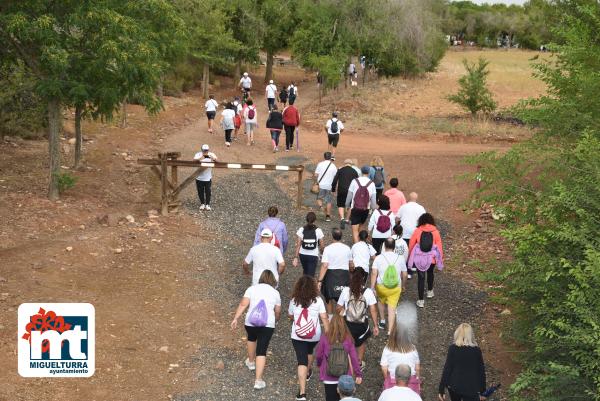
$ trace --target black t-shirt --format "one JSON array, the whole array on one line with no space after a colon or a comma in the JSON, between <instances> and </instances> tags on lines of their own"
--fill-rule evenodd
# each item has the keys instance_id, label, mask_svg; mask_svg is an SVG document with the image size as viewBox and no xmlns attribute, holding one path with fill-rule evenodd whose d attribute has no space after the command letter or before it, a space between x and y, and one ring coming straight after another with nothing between
<instances>
[{"instance_id":1,"label":"black t-shirt","mask_svg":"<svg viewBox=\"0 0 600 401\"><path fill-rule=\"evenodd\" d=\"M334 179L332 186L332 190L335 191L337 187L337 193L347 193L349 187L351 183L354 179L358 178L358 174L355 169L351 166L345 166L340 168L337 173Z\"/></svg>"}]
</instances>

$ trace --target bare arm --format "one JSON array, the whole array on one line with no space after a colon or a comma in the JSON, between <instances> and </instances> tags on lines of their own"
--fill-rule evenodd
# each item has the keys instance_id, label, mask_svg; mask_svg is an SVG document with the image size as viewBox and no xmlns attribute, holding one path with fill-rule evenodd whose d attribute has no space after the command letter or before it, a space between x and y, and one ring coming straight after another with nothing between
<instances>
[{"instance_id":1,"label":"bare arm","mask_svg":"<svg viewBox=\"0 0 600 401\"><path fill-rule=\"evenodd\" d=\"M246 297L243 297L237 309L233 319L231 323L231 329L233 330L237 328L238 322L239 317L242 315L245 310L249 305L250 301L250 299Z\"/></svg>"},{"instance_id":2,"label":"bare arm","mask_svg":"<svg viewBox=\"0 0 600 401\"><path fill-rule=\"evenodd\" d=\"M281 274L285 271L285 262L282 262L278 264L278 273Z\"/></svg>"},{"instance_id":3,"label":"bare arm","mask_svg":"<svg viewBox=\"0 0 600 401\"><path fill-rule=\"evenodd\" d=\"M250 274L250 266L244 259L242 266L245 274L248 275Z\"/></svg>"},{"instance_id":4,"label":"bare arm","mask_svg":"<svg viewBox=\"0 0 600 401\"><path fill-rule=\"evenodd\" d=\"M375 336L378 336L379 334L379 329L377 324L376 324L378 320L377 319L377 309L376 304L369 306L369 310L373 323L373 332Z\"/></svg>"},{"instance_id":5,"label":"bare arm","mask_svg":"<svg viewBox=\"0 0 600 401\"><path fill-rule=\"evenodd\" d=\"M329 321L328 314L326 313L321 313L320 316L324 329L325 334L326 333L329 332Z\"/></svg>"},{"instance_id":6,"label":"bare arm","mask_svg":"<svg viewBox=\"0 0 600 401\"><path fill-rule=\"evenodd\" d=\"M281 305L276 305L274 310L275 316L275 320L278 321L280 319L281 315Z\"/></svg>"},{"instance_id":7,"label":"bare arm","mask_svg":"<svg viewBox=\"0 0 600 401\"><path fill-rule=\"evenodd\" d=\"M372 267L371 270L371 284L370 286L372 289L375 288L376 281L378 273L378 272L377 268Z\"/></svg>"}]
</instances>

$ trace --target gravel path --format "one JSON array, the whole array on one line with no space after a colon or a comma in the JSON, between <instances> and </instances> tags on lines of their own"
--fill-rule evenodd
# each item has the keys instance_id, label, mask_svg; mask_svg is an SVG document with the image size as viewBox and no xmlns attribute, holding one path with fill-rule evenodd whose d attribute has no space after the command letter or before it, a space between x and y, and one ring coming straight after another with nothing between
<instances>
[{"instance_id":1,"label":"gravel path","mask_svg":"<svg viewBox=\"0 0 600 401\"><path fill-rule=\"evenodd\" d=\"M280 190L273 175L240 171L224 175L218 172L213 183L213 212L201 213L193 184L185 193L183 209L215 235L215 240L200 248L192 243L188 244L200 261L210 261L211 273L195 272L191 278L205 283L210 292L211 299L221 301L221 310L215 310L217 318L223 320L224 324L207 330L227 330L233 312L250 281L250 277L242 274L241 263L251 245L257 225L266 215L267 207L277 205L291 235L302 225L306 211L298 211L293 207L295 202ZM204 344L201 350L186 364L197 378L197 390L172 396L174 400L183 401L293 400L297 392L295 355L290 340L290 323L286 315L292 285L299 276L302 269L291 267L292 244L291 240L286 259L287 268L281 279L280 288L282 299L282 318L278 323L269 348L273 355L268 355L265 376L267 388L259 392L253 389L254 373L247 370L243 363L245 357L245 343L240 340L238 349L233 350ZM447 274L437 274L436 279L436 298L426 302L426 308L419 311L420 339L418 346L424 382L422 396L424 401L437 399L437 386L445 358L447 347L451 341L454 328L462 321L477 322L478 312L485 301L485 294ZM381 390L382 378L379 368L379 358L385 343L385 334L367 342L365 379L356 395L364 401L377 400ZM308 400L324 400L323 388L316 373L307 385ZM403 294L403 299L416 300L416 279L409 282L407 294ZM330 229L338 223L319 221L318 225L325 230L326 240L330 242ZM190 294L192 300L207 296L206 292ZM352 240L348 227L344 232L346 244ZM442 223L442 234L448 233L449 225ZM297 162L293 156L279 162ZM489 382L494 379L494 372L489 372ZM240 339L245 333L242 328L238 335ZM313 198L307 194L308 202Z\"/></svg>"}]
</instances>

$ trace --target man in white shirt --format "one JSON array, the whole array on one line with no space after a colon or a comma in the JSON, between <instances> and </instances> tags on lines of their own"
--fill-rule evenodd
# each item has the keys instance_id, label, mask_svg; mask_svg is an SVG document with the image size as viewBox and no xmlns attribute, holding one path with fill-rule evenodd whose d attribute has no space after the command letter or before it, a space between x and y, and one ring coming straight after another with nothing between
<instances>
[{"instance_id":1,"label":"man in white shirt","mask_svg":"<svg viewBox=\"0 0 600 401\"><path fill-rule=\"evenodd\" d=\"M246 274L250 274L250 265L252 262L252 285L258 284L261 275L264 270L271 270L278 282L279 280L279 275L283 273L285 269L285 263L280 249L270 243L273 236L272 231L266 227L261 233L261 241L259 244L252 247L243 262L243 269Z\"/></svg>"},{"instance_id":2,"label":"man in white shirt","mask_svg":"<svg viewBox=\"0 0 600 401\"><path fill-rule=\"evenodd\" d=\"M346 200L346 208L350 210L347 219L350 223L352 227L353 243L359 242L359 231L366 228L364 226L369 216L369 210L377 208L376 197L376 191L375 184L369 179L370 167L366 165L361 168L362 176L352 181L348 189L348 194ZM365 200L364 195L369 196Z\"/></svg>"},{"instance_id":3,"label":"man in white shirt","mask_svg":"<svg viewBox=\"0 0 600 401\"><path fill-rule=\"evenodd\" d=\"M205 104L206 115L208 120L208 132L211 133L213 132L212 125L215 118L218 105L217 101L214 99L214 95L210 94L208 99Z\"/></svg>"},{"instance_id":4,"label":"man in white shirt","mask_svg":"<svg viewBox=\"0 0 600 401\"><path fill-rule=\"evenodd\" d=\"M325 221L331 221L331 211L333 198L332 193L332 184L337 172L337 168L333 162L332 156L331 152L324 152L324 160L317 165L314 175L314 180L318 183L319 189L317 200L317 204L320 210L322 210L324 202L326 206L325 215Z\"/></svg>"},{"instance_id":5,"label":"man in white shirt","mask_svg":"<svg viewBox=\"0 0 600 401\"><path fill-rule=\"evenodd\" d=\"M395 377L396 385L393 387L383 391L377 401L422 401L421 397L418 394L408 387L408 383L411 376L411 368L405 364L399 364L395 370Z\"/></svg>"},{"instance_id":6,"label":"man in white shirt","mask_svg":"<svg viewBox=\"0 0 600 401\"><path fill-rule=\"evenodd\" d=\"M403 229L402 237L408 245L410 239L417 226L418 218L426 212L425 208L421 205L417 203L418 195L416 192L410 192L408 202L401 206L396 217L400 222Z\"/></svg>"},{"instance_id":7,"label":"man in white shirt","mask_svg":"<svg viewBox=\"0 0 600 401\"><path fill-rule=\"evenodd\" d=\"M295 84L295 82L292 82L288 87L287 89L288 93L288 101L290 105L294 104L296 100L298 93L298 88Z\"/></svg>"},{"instance_id":8,"label":"man in white shirt","mask_svg":"<svg viewBox=\"0 0 600 401\"><path fill-rule=\"evenodd\" d=\"M239 87L245 92L246 96L248 96L250 91L251 91L252 85L252 81L247 72L244 72L244 73L242 77L239 82Z\"/></svg>"},{"instance_id":9,"label":"man in white shirt","mask_svg":"<svg viewBox=\"0 0 600 401\"><path fill-rule=\"evenodd\" d=\"M196 184L198 196L200 200L200 211L204 210L211 211L211 206L210 206L212 190L211 191L212 183L212 167L206 167L196 178ZM210 152L210 148L208 144L202 144L201 151L195 154L194 159L203 162L212 163L217 161L217 157L214 153Z\"/></svg>"},{"instance_id":10,"label":"man in white shirt","mask_svg":"<svg viewBox=\"0 0 600 401\"><path fill-rule=\"evenodd\" d=\"M337 146L339 142L340 135L344 129L344 124L338 119L338 115L337 111L332 113L332 118L327 121L325 126L325 130L328 136L328 149L332 154L332 160L335 160L335 153Z\"/></svg>"},{"instance_id":11,"label":"man in white shirt","mask_svg":"<svg viewBox=\"0 0 600 401\"><path fill-rule=\"evenodd\" d=\"M265 94L267 101L268 109L270 112L275 104L275 103L277 91L277 88L273 80L270 80L268 85L267 85L265 90Z\"/></svg>"},{"instance_id":12,"label":"man in white shirt","mask_svg":"<svg viewBox=\"0 0 600 401\"><path fill-rule=\"evenodd\" d=\"M333 228L332 233L333 243L324 248L318 282L318 286L325 299L328 313L332 315L340 295L343 288L349 285L350 271L354 269L354 265L352 259L352 253L350 247L342 243L342 231L338 228Z\"/></svg>"}]
</instances>

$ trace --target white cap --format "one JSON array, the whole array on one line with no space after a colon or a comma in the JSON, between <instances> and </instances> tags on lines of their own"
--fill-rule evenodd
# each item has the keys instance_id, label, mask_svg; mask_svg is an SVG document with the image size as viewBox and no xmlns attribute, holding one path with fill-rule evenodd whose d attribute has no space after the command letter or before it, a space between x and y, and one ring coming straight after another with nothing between
<instances>
[{"instance_id":1,"label":"white cap","mask_svg":"<svg viewBox=\"0 0 600 401\"><path fill-rule=\"evenodd\" d=\"M206 151L210 150L209 145L207 144L203 144L201 148L202 151Z\"/></svg>"},{"instance_id":2,"label":"white cap","mask_svg":"<svg viewBox=\"0 0 600 401\"><path fill-rule=\"evenodd\" d=\"M268 238L273 236L273 234L271 230L267 228L264 228L261 232L261 237Z\"/></svg>"},{"instance_id":3,"label":"white cap","mask_svg":"<svg viewBox=\"0 0 600 401\"><path fill-rule=\"evenodd\" d=\"M246 72L244 72L243 75L245 77L247 77L249 74Z\"/></svg>"},{"instance_id":4,"label":"white cap","mask_svg":"<svg viewBox=\"0 0 600 401\"><path fill-rule=\"evenodd\" d=\"M273 84L274 83L272 79L271 81L270 79L269 84Z\"/></svg>"}]
</instances>

